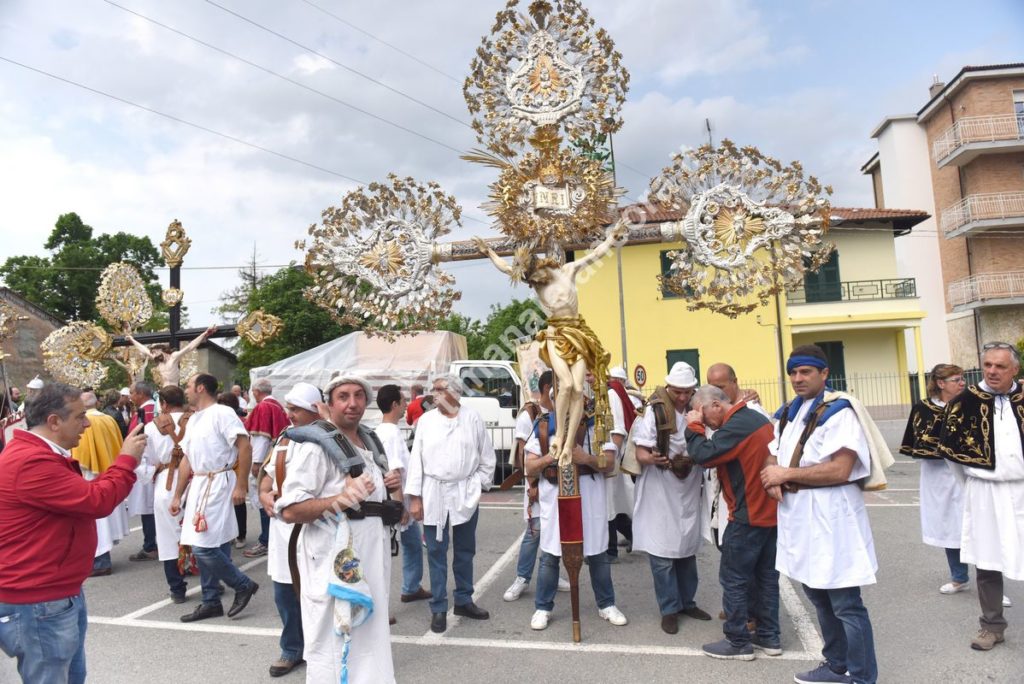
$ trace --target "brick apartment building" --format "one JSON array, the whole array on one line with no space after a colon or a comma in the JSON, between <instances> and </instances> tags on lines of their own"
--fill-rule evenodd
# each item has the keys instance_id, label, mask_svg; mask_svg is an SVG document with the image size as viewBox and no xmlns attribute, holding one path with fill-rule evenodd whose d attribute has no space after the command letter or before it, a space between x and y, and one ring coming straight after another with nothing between
<instances>
[{"instance_id":1,"label":"brick apartment building","mask_svg":"<svg viewBox=\"0 0 1024 684\"><path fill-rule=\"evenodd\" d=\"M980 346L991 339L1015 342L1024 336L1024 63L965 67L948 83L936 81L930 88L928 102L914 115L887 117L871 135L879 141L879 152L861 169L872 177L877 207L896 201L906 205L908 193L920 192L927 183L930 187L934 213L937 245L928 245L902 260L909 271L900 274L935 281L941 268L944 322L948 339L948 359L969 369L977 366ZM928 317L937 323L940 314L937 302ZM924 177L924 159L931 173ZM929 364L945 359L931 359Z\"/></svg>"}]
</instances>

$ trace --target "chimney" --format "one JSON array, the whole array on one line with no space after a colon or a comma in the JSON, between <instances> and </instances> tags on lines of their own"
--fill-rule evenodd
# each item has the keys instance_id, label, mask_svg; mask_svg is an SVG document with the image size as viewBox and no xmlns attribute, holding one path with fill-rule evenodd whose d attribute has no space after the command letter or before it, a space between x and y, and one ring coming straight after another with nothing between
<instances>
[{"instance_id":1,"label":"chimney","mask_svg":"<svg viewBox=\"0 0 1024 684\"><path fill-rule=\"evenodd\" d=\"M945 86L946 84L938 79L937 74L933 74L933 82L929 88L929 93L930 99L935 97Z\"/></svg>"}]
</instances>

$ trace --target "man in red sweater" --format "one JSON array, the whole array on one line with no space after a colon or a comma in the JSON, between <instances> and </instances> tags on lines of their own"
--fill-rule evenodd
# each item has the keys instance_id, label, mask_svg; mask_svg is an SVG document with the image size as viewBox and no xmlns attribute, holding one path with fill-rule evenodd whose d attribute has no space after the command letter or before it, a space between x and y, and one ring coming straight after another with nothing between
<instances>
[{"instance_id":1,"label":"man in red sweater","mask_svg":"<svg viewBox=\"0 0 1024 684\"><path fill-rule=\"evenodd\" d=\"M733 404L727 394L714 385L705 385L694 394L685 432L688 456L705 468L716 467L730 514L721 547L720 577L726 621L723 628L726 638L703 646L704 653L714 658L753 660L755 648L771 656L782 655L779 625L779 573L775 568L777 540L777 501L769 496L761 481L760 472L770 455L769 444L774 440L774 430L770 420L741 401ZM747 631L747 618L752 613L757 621L756 633L752 635ZM750 583L756 585L756 605L748 606ZM713 435L707 437L705 428L714 429Z\"/></svg>"},{"instance_id":2,"label":"man in red sweater","mask_svg":"<svg viewBox=\"0 0 1024 684\"><path fill-rule=\"evenodd\" d=\"M0 583L0 650L18 660L18 670L23 682L84 682L86 673L84 645L87 617L82 585L92 570L97 541L96 519L108 516L127 496L136 479L135 470L147 442L141 426L129 434L116 461L101 475L92 481L84 480L78 464L69 457L89 423L79 389L60 383L48 383L26 407L27 431L18 430L0 457Z\"/></svg>"}]
</instances>

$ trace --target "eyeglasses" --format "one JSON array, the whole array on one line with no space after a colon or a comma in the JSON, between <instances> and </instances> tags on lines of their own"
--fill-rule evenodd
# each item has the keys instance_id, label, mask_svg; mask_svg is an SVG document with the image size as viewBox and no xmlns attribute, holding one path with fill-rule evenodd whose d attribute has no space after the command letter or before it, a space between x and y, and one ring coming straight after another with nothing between
<instances>
[{"instance_id":1,"label":"eyeglasses","mask_svg":"<svg viewBox=\"0 0 1024 684\"><path fill-rule=\"evenodd\" d=\"M989 343L986 343L982 348L983 351L987 351L993 349L1016 349L1015 346L1008 343L1002 342L993 342Z\"/></svg>"}]
</instances>

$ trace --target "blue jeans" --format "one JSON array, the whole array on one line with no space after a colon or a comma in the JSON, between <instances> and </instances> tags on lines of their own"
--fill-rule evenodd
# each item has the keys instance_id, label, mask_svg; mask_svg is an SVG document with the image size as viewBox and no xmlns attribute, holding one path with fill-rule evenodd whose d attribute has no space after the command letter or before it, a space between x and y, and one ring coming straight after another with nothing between
<instances>
[{"instance_id":1,"label":"blue jeans","mask_svg":"<svg viewBox=\"0 0 1024 684\"><path fill-rule=\"evenodd\" d=\"M148 552L153 552L157 551L156 529L155 518L155 514L140 514L143 537L143 551Z\"/></svg>"},{"instance_id":2,"label":"blue jeans","mask_svg":"<svg viewBox=\"0 0 1024 684\"><path fill-rule=\"evenodd\" d=\"M518 558L516 576L524 579L528 584L531 580L536 563L540 540L541 518L535 517L530 519L521 542Z\"/></svg>"},{"instance_id":3,"label":"blue jeans","mask_svg":"<svg viewBox=\"0 0 1024 684\"><path fill-rule=\"evenodd\" d=\"M723 591L723 607L727 618L722 631L733 645L742 647L752 640L746 626L748 617L752 615L757 621L757 635L761 641L772 644L780 643L779 612L779 572L775 569L777 534L777 527L757 527L738 522L729 522L722 542L719 578ZM756 585L756 599L753 605L749 604L750 589Z\"/></svg>"},{"instance_id":4,"label":"blue jeans","mask_svg":"<svg viewBox=\"0 0 1024 684\"><path fill-rule=\"evenodd\" d=\"M476 546L475 534L479 515L478 508L469 520L459 525L449 526L446 521L441 541L436 540L437 526L424 525L432 598L429 605L432 613L440 613L448 611L447 588L448 569L447 554L450 538L453 546L452 570L455 580L454 603L458 606L471 603L473 591L473 562Z\"/></svg>"},{"instance_id":5,"label":"blue jeans","mask_svg":"<svg viewBox=\"0 0 1024 684\"><path fill-rule=\"evenodd\" d=\"M209 548L193 546L193 553L199 566L202 591L202 604L207 605L221 605L219 583L223 582L236 591L247 590L254 582L247 576L237 569L231 559L231 542L229 541L219 547Z\"/></svg>"},{"instance_id":6,"label":"blue jeans","mask_svg":"<svg viewBox=\"0 0 1024 684\"><path fill-rule=\"evenodd\" d=\"M675 614L685 609L696 607L694 599L698 583L696 556L676 559L659 557L648 553L653 578L656 597L661 615L663 616Z\"/></svg>"},{"instance_id":7,"label":"blue jeans","mask_svg":"<svg viewBox=\"0 0 1024 684\"><path fill-rule=\"evenodd\" d=\"M112 560L110 552L108 551L94 558L93 569L96 570L102 570L112 568Z\"/></svg>"},{"instance_id":8,"label":"blue jeans","mask_svg":"<svg viewBox=\"0 0 1024 684\"><path fill-rule=\"evenodd\" d=\"M542 551L538 576L538 581L535 596L535 609L550 611L554 609L554 602L559 576L559 567L560 557ZM592 556L586 557L585 561L588 565L592 588L598 608L603 609L615 604L614 590L611 575L610 565L606 552Z\"/></svg>"},{"instance_id":9,"label":"blue jeans","mask_svg":"<svg viewBox=\"0 0 1024 684\"><path fill-rule=\"evenodd\" d=\"M163 561L165 577L172 595L183 596L187 590L187 585L182 574L178 571L178 560L175 559Z\"/></svg>"},{"instance_id":10,"label":"blue jeans","mask_svg":"<svg viewBox=\"0 0 1024 684\"><path fill-rule=\"evenodd\" d=\"M266 547L269 542L269 537L270 519L264 509L260 507L259 512L261 527L261 532L258 538L258 542Z\"/></svg>"},{"instance_id":11,"label":"blue jeans","mask_svg":"<svg viewBox=\"0 0 1024 684\"><path fill-rule=\"evenodd\" d=\"M420 587L422 581L423 573L422 526L416 520L410 520L408 528L400 534L400 541L402 557L402 580L401 593L406 595L415 593Z\"/></svg>"},{"instance_id":12,"label":"blue jeans","mask_svg":"<svg viewBox=\"0 0 1024 684\"><path fill-rule=\"evenodd\" d=\"M618 534L620 534L631 543L633 538L632 527L632 520L627 514L622 513L615 515L615 518L608 523L609 533L609 543L607 552L610 557L614 558L618 558Z\"/></svg>"},{"instance_id":13,"label":"blue jeans","mask_svg":"<svg viewBox=\"0 0 1024 684\"><path fill-rule=\"evenodd\" d=\"M302 658L304 650L304 641L301 618L300 603L291 584L273 582L275 604L283 625L279 643L281 650L281 659L288 661L297 661Z\"/></svg>"},{"instance_id":14,"label":"blue jeans","mask_svg":"<svg viewBox=\"0 0 1024 684\"><path fill-rule=\"evenodd\" d=\"M848 671L856 684L876 684L878 672L873 640L873 632L868 613L862 601L859 587L828 589L814 589L804 585L804 592L815 607L824 642L823 655L833 671L841 672Z\"/></svg>"},{"instance_id":15,"label":"blue jeans","mask_svg":"<svg viewBox=\"0 0 1024 684\"><path fill-rule=\"evenodd\" d=\"M17 669L24 683L61 683L82 684L86 679L85 640L87 625L87 613L84 593L80 591L76 596L51 601L29 604L12 604L0 603L0 649L7 655L17 659Z\"/></svg>"},{"instance_id":16,"label":"blue jeans","mask_svg":"<svg viewBox=\"0 0 1024 684\"><path fill-rule=\"evenodd\" d=\"M952 581L958 584L963 584L969 582L969 568L967 564L960 561L960 548L951 549L945 549L947 560L949 566Z\"/></svg>"}]
</instances>

